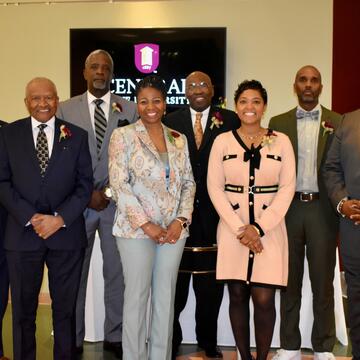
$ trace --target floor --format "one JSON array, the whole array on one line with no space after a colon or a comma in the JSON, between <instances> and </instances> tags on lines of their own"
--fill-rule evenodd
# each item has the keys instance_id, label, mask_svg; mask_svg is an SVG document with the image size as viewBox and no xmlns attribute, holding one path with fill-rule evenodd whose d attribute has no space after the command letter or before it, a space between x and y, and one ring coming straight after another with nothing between
<instances>
[{"instance_id":1,"label":"floor","mask_svg":"<svg viewBox=\"0 0 360 360\"><path fill-rule=\"evenodd\" d=\"M37 360L48 360L52 359L52 350L53 340L51 334L52 328L50 318L50 305L40 305L38 310L37 323ZM102 346L102 342L96 343L85 343L84 347L83 360L114 360L115 358L111 353L103 352ZM5 315L3 333L4 339L4 346L5 354L12 359L12 347L11 324L11 306L9 306ZM177 360L198 360L207 359L204 353L199 350L196 345L182 345ZM351 351L350 347L345 347L338 343L337 343L334 349L334 353L337 359L342 360L349 359L351 355ZM235 348L231 347L222 347L224 356L224 360L236 360L236 355ZM310 351L304 351L303 360L312 358ZM269 355L269 359L272 357L276 349L275 348Z\"/></svg>"}]
</instances>

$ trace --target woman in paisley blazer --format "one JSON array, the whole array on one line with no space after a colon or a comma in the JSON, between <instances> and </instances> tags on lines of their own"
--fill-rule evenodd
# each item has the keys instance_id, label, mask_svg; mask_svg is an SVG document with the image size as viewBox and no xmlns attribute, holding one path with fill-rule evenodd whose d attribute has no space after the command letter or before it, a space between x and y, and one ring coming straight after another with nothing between
<instances>
[{"instance_id":1,"label":"woman in paisley blazer","mask_svg":"<svg viewBox=\"0 0 360 360\"><path fill-rule=\"evenodd\" d=\"M191 218L195 188L189 157L186 137L168 128L161 123L166 107L166 90L162 79L157 76L151 75L139 82L136 89L138 111L140 118L136 123L116 129L112 135L109 147L109 178L113 196L117 204L113 229L122 261L125 281L123 332L123 360L170 360L171 354L174 296L178 269L188 231L187 227ZM150 324L146 323L146 311L151 288L151 315ZM146 331L149 327L150 338L146 349Z\"/></svg>"},{"instance_id":2,"label":"woman in paisley blazer","mask_svg":"<svg viewBox=\"0 0 360 360\"><path fill-rule=\"evenodd\" d=\"M287 236L284 218L293 197L295 189L295 161L292 146L288 137L284 134L261 127L261 119L266 109L267 99L267 92L258 81L252 80L241 83L235 93L235 106L242 126L236 130L219 135L214 142L210 155L207 182L210 197L220 217L217 233L218 250L216 276L218 280L227 281L230 298L230 318L234 335L242 360L250 360L249 300L251 296L254 306L254 318L257 360L266 360L270 346L275 322L275 289L286 286L288 273L288 251Z\"/></svg>"}]
</instances>

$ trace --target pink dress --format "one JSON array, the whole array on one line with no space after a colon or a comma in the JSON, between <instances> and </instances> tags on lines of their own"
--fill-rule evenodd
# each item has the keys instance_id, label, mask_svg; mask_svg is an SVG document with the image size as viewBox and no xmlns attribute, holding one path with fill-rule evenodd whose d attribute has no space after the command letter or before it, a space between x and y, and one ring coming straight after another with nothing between
<instances>
[{"instance_id":1,"label":"pink dress","mask_svg":"<svg viewBox=\"0 0 360 360\"><path fill-rule=\"evenodd\" d=\"M216 275L218 280L242 280L249 284L265 284L279 287L286 286L288 274L288 248L287 235L284 217L294 196L296 176L294 152L290 140L284 133L268 131L269 136L263 138L263 143L256 148L248 149L235 131L223 133L216 138L210 154L207 183L210 197L220 217L217 232L218 251ZM261 239L264 249L261 254L256 255L240 242L236 237L239 232L239 228L250 223L257 225L263 235Z\"/></svg>"}]
</instances>

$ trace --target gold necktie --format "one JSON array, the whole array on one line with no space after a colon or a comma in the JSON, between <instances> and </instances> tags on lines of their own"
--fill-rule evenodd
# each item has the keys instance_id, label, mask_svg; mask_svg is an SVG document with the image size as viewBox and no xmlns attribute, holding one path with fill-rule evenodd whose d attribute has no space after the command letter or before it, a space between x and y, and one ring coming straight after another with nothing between
<instances>
[{"instance_id":1,"label":"gold necktie","mask_svg":"<svg viewBox=\"0 0 360 360\"><path fill-rule=\"evenodd\" d=\"M199 149L202 141L203 135L203 131L201 121L202 115L203 114L198 112L196 114L194 126L194 135L197 148L198 149Z\"/></svg>"}]
</instances>

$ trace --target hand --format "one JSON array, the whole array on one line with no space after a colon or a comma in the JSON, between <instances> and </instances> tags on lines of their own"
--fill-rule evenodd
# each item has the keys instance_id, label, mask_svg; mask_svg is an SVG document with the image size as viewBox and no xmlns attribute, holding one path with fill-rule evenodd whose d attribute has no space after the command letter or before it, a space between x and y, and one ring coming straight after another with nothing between
<instances>
[{"instance_id":1,"label":"hand","mask_svg":"<svg viewBox=\"0 0 360 360\"><path fill-rule=\"evenodd\" d=\"M33 226L34 230L38 235L40 237L44 239L48 238L60 229L64 224L63 218L59 215L53 216L55 215L49 215L39 214L37 213L32 217L30 221Z\"/></svg>"},{"instance_id":2,"label":"hand","mask_svg":"<svg viewBox=\"0 0 360 360\"><path fill-rule=\"evenodd\" d=\"M88 205L88 207L97 211L101 211L105 209L108 205L109 203L109 199L107 198L106 197L103 191L99 190L93 190L90 201Z\"/></svg>"},{"instance_id":3,"label":"hand","mask_svg":"<svg viewBox=\"0 0 360 360\"><path fill-rule=\"evenodd\" d=\"M250 250L257 254L260 254L263 250L263 246L261 242L260 237L258 233L255 229L253 225L246 225L240 228L239 229L240 233L237 237L243 245L247 246Z\"/></svg>"},{"instance_id":4,"label":"hand","mask_svg":"<svg viewBox=\"0 0 360 360\"><path fill-rule=\"evenodd\" d=\"M180 222L176 220L174 220L168 225L167 230L167 234L165 238L165 242L172 244L176 243L180 236L183 228L182 227Z\"/></svg>"},{"instance_id":5,"label":"hand","mask_svg":"<svg viewBox=\"0 0 360 360\"><path fill-rule=\"evenodd\" d=\"M360 223L360 201L355 199L350 199L352 200L345 200L342 206L341 212L346 217L352 220L355 224L355 225L359 225Z\"/></svg>"},{"instance_id":6,"label":"hand","mask_svg":"<svg viewBox=\"0 0 360 360\"><path fill-rule=\"evenodd\" d=\"M158 225L151 222L144 223L141 227L145 234L150 237L153 241L159 244L163 244L167 241L165 241L167 233L165 229Z\"/></svg>"}]
</instances>

